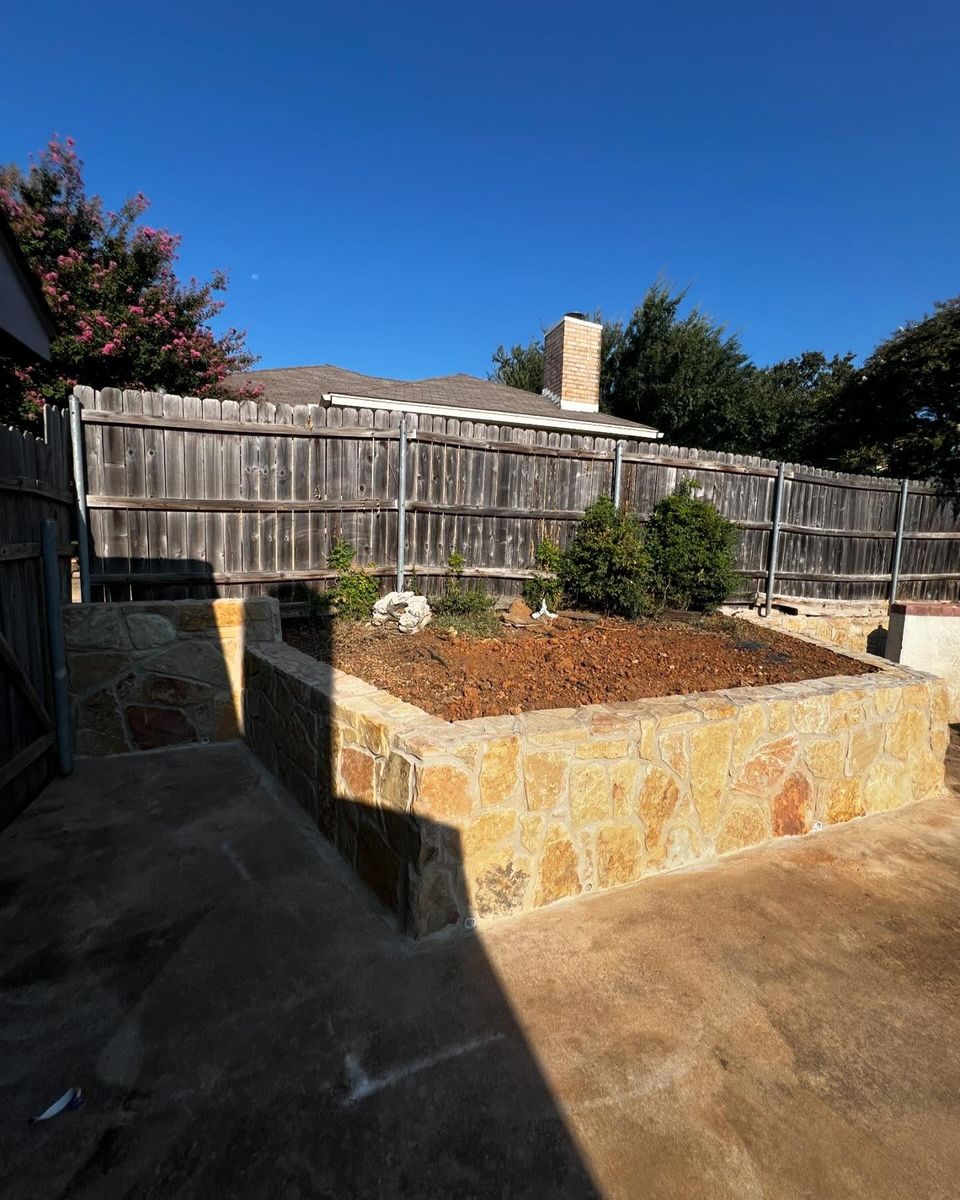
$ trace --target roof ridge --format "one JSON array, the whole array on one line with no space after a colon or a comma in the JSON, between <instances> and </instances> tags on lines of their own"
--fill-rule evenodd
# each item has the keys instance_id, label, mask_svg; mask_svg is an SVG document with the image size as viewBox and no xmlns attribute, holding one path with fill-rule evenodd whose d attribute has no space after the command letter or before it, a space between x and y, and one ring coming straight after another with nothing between
<instances>
[{"instance_id":1,"label":"roof ridge","mask_svg":"<svg viewBox=\"0 0 960 1200\"><path fill-rule=\"evenodd\" d=\"M253 368L249 370L240 372L232 372L231 376L256 375L270 373L301 371L317 371L322 370L335 371L365 379L374 379L392 383L408 383L423 382L419 380L403 380L393 377L372 375L367 372L356 371L330 362L324 363L302 364L270 368Z\"/></svg>"},{"instance_id":2,"label":"roof ridge","mask_svg":"<svg viewBox=\"0 0 960 1200\"><path fill-rule=\"evenodd\" d=\"M324 395L356 399L363 406L395 407L406 405L423 405L429 408L467 410L477 414L474 420L484 420L484 413L493 419L508 413L521 417L521 424L536 424L537 419L553 423L560 419L570 428L592 426L589 432L616 427L639 437L649 436L653 432L650 426L601 412L563 411L543 395L463 372L411 380L401 380L365 374L330 364L312 366L270 368L231 376L236 383L244 380L261 381L268 399L289 403L317 403Z\"/></svg>"},{"instance_id":3,"label":"roof ridge","mask_svg":"<svg viewBox=\"0 0 960 1200\"><path fill-rule=\"evenodd\" d=\"M495 386L510 386L498 384L495 380L486 379L481 376L471 374L467 372L456 372L440 375L430 376L408 382L417 383L423 383L438 382L448 380L469 380L472 382L489 383Z\"/></svg>"}]
</instances>

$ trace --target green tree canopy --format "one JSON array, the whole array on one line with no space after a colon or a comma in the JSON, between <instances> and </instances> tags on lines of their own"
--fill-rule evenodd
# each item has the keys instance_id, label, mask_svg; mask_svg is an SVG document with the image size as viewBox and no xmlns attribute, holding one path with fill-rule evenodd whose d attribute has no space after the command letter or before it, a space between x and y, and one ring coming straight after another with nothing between
<instances>
[{"instance_id":1,"label":"green tree canopy","mask_svg":"<svg viewBox=\"0 0 960 1200\"><path fill-rule=\"evenodd\" d=\"M828 466L832 436L829 432L836 425L839 398L856 374L852 354L836 355L829 359L821 351L809 351L767 367L754 369L750 381L749 411L754 424L743 432L743 443L749 446L748 452L768 457Z\"/></svg>"},{"instance_id":2,"label":"green tree canopy","mask_svg":"<svg viewBox=\"0 0 960 1200\"><path fill-rule=\"evenodd\" d=\"M0 421L35 421L44 402L63 403L74 385L133 387L182 394L215 394L227 374L249 368L256 360L245 348L245 334L232 328L218 337L209 324L222 309L227 276L217 271L208 283L179 281L174 270L180 238L140 222L149 205L142 193L125 201L116 212L106 211L101 197L86 195L81 164L71 139L52 141L25 174L16 164L0 166L0 203L22 248L40 281L57 323L50 362L25 365L0 356Z\"/></svg>"},{"instance_id":3,"label":"green tree canopy","mask_svg":"<svg viewBox=\"0 0 960 1200\"><path fill-rule=\"evenodd\" d=\"M659 281L653 285L615 339L602 384L604 409L622 417L649 423L664 431L669 441L695 446L735 448L742 440L743 414L748 392L748 359L735 334L730 334L695 306L683 316L679 314L687 292L672 293L667 285Z\"/></svg>"},{"instance_id":4,"label":"green tree canopy","mask_svg":"<svg viewBox=\"0 0 960 1200\"><path fill-rule=\"evenodd\" d=\"M960 296L935 304L933 313L902 327L879 345L842 389L830 431L830 453L845 469L933 479L949 491L960 492Z\"/></svg>"},{"instance_id":5,"label":"green tree canopy","mask_svg":"<svg viewBox=\"0 0 960 1200\"><path fill-rule=\"evenodd\" d=\"M501 344L492 356L494 368L489 374L488 378L497 383L538 394L542 394L544 365L543 339L533 339L525 346L516 343L509 351Z\"/></svg>"}]
</instances>

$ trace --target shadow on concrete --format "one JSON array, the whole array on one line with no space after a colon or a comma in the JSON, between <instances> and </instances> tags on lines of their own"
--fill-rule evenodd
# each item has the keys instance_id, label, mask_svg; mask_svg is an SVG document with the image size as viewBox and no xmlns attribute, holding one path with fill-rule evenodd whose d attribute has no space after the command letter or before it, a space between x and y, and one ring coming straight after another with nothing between
<instances>
[{"instance_id":1,"label":"shadow on concrete","mask_svg":"<svg viewBox=\"0 0 960 1200\"><path fill-rule=\"evenodd\" d=\"M338 745L329 697L319 688L309 689L310 711L300 702L301 687L294 677L273 676L277 691L252 684L245 689L242 722L248 745L307 812L321 832L396 920L399 932L414 937L456 928L463 933L463 919L471 910L464 884L459 830L418 815L344 797L337 758L357 752ZM315 608L309 619L316 662L333 664L338 623L329 613ZM269 734L272 728L294 733L281 742Z\"/></svg>"},{"instance_id":2,"label":"shadow on concrete","mask_svg":"<svg viewBox=\"0 0 960 1200\"><path fill-rule=\"evenodd\" d=\"M56 781L0 838L0 933L6 952L0 984L0 1020L5 1046L0 1083L0 1193L8 1197L321 1197L599 1199L599 1193L478 935L441 935L414 943L397 929L396 916L408 910L410 879L396 847L407 837L412 853L458 855L458 833L436 823L347 801L337 795L331 713L317 712L318 762L307 794L299 787L298 806L239 742L81 760L75 777ZM24 1122L73 1083L88 1093L85 1108L29 1129ZM449 917L467 909L465 896L457 896ZM325 617L331 649L337 625Z\"/></svg>"}]
</instances>

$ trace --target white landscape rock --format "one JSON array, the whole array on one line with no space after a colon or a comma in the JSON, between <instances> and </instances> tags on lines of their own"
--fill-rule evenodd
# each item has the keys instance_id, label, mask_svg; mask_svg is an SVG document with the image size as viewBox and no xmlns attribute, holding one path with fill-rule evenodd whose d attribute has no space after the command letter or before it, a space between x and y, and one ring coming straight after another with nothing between
<instances>
[{"instance_id":1,"label":"white landscape rock","mask_svg":"<svg viewBox=\"0 0 960 1200\"><path fill-rule=\"evenodd\" d=\"M374 606L372 621L373 625L395 624L401 633L415 633L425 628L432 618L432 613L426 598L411 591L393 591L379 599Z\"/></svg>"}]
</instances>

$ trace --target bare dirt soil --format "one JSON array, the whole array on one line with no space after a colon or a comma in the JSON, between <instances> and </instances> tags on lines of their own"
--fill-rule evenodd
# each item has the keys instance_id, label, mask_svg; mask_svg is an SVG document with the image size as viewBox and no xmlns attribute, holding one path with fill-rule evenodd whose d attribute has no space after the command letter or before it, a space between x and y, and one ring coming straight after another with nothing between
<instances>
[{"instance_id":1,"label":"bare dirt soil","mask_svg":"<svg viewBox=\"0 0 960 1200\"><path fill-rule=\"evenodd\" d=\"M591 622L560 620L544 631L504 627L500 636L489 638L456 637L436 626L410 636L355 622L324 620L286 622L283 630L287 643L445 719L453 720L730 688L790 682L820 677L869 673L873 668L828 650L723 617L633 622L608 618Z\"/></svg>"}]
</instances>

